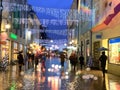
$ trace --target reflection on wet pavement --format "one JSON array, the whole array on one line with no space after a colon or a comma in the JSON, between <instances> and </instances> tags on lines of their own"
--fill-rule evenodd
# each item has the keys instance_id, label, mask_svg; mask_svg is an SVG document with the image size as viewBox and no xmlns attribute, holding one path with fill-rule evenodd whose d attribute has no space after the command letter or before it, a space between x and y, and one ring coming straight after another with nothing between
<instances>
[{"instance_id":1,"label":"reflection on wet pavement","mask_svg":"<svg viewBox=\"0 0 120 90\"><path fill-rule=\"evenodd\" d=\"M105 78L102 77L102 73L100 71L88 70L90 71L83 70L85 71L79 71L79 70L75 72L74 71L68 72L67 69L67 65L65 62L65 66L63 69L60 65L60 63L58 59L56 58L57 59L47 60L46 65L46 70L41 71L41 64L38 65L36 70L35 70L32 68L26 71L22 71L20 74L18 71L18 66L14 65L15 66L9 66L9 68L7 71L3 72L1 70L0 75L0 90L120 90L120 78L116 76L114 76L110 74L106 74Z\"/></svg>"}]
</instances>

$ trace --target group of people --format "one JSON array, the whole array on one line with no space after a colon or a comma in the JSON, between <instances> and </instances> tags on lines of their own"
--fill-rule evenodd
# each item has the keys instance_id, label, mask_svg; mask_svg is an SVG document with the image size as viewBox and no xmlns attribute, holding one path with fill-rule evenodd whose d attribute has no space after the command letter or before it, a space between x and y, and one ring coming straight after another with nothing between
<instances>
[{"instance_id":1,"label":"group of people","mask_svg":"<svg viewBox=\"0 0 120 90\"><path fill-rule=\"evenodd\" d=\"M35 54L32 52L27 52L26 54L26 58L24 59L23 53L24 52L20 51L16 54L19 54L17 56L19 68L19 72L23 71L22 70L23 65L24 67L24 62L25 64L28 63L28 69L33 68L34 68L34 64L36 69L37 66L39 62L40 64L41 62L42 68L41 69L45 68L46 55L45 51L46 50L42 47L40 52L38 52Z\"/></svg>"},{"instance_id":2,"label":"group of people","mask_svg":"<svg viewBox=\"0 0 120 90\"><path fill-rule=\"evenodd\" d=\"M69 58L71 66L72 68L73 66L74 72L75 70L78 62L77 57L78 59L77 54L75 51L73 51L70 56Z\"/></svg>"},{"instance_id":3,"label":"group of people","mask_svg":"<svg viewBox=\"0 0 120 90\"><path fill-rule=\"evenodd\" d=\"M71 65L72 66L74 67L74 72L79 60L80 68L82 71L84 66L85 68L85 59L82 53L81 52L80 57L79 55L78 57L76 52L72 52L69 58ZM87 67L91 67L92 65L92 57L90 55L87 59L86 65Z\"/></svg>"},{"instance_id":4,"label":"group of people","mask_svg":"<svg viewBox=\"0 0 120 90\"><path fill-rule=\"evenodd\" d=\"M77 56L76 52L72 52L69 58L68 57L66 53L63 52L60 54L61 66L64 67L64 63L66 59L67 61L69 59L70 60L70 64L74 67L74 71L75 70L77 63Z\"/></svg>"},{"instance_id":5,"label":"group of people","mask_svg":"<svg viewBox=\"0 0 120 90\"><path fill-rule=\"evenodd\" d=\"M74 51L73 51L70 56L71 57L67 58L67 55L66 57L64 53L61 53L60 57L61 61L61 66L64 67L65 58L66 59L69 59L70 60L71 68L72 66L75 72L78 62L79 59L80 68L82 71L84 66L85 68L85 59L82 53L80 53L82 54L78 57L76 52ZM101 56L99 58L99 62L100 60L102 71L104 77L105 75L105 71L107 56L105 55L105 51L103 51ZM91 53L87 59L86 64L87 67L92 67L93 63L93 62L92 58Z\"/></svg>"},{"instance_id":6,"label":"group of people","mask_svg":"<svg viewBox=\"0 0 120 90\"><path fill-rule=\"evenodd\" d=\"M65 58L66 59L68 59L70 60L71 68L72 66L75 72L78 62L79 59L80 69L83 70L83 68L85 65L85 60L83 55L81 52L81 56L80 54L79 58L77 54L74 50L69 57L70 58L68 58L67 54L62 52L60 55L61 62L61 66L64 67ZM32 54L30 55L28 59L28 63L32 63L35 64L33 63L35 59L36 62L35 63L36 67L39 61L38 61L40 58L43 67L45 68L45 63L46 57L44 53L41 54L37 55L39 56L35 56ZM101 65L103 76L105 76L105 71L107 56L106 57L105 52L103 51L101 56L100 56L99 60L101 63ZM17 57L19 66L19 71L23 70L22 69L23 64L24 66L24 56L23 58L22 52L19 52ZM90 55L87 61L86 65L87 67L91 67L92 65L92 59L91 55Z\"/></svg>"}]
</instances>

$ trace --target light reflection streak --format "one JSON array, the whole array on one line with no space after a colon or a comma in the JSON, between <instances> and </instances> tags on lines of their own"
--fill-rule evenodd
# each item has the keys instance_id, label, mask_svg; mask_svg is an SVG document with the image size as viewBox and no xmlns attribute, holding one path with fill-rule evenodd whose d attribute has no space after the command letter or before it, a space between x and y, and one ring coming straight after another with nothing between
<instances>
[{"instance_id":1,"label":"light reflection streak","mask_svg":"<svg viewBox=\"0 0 120 90\"><path fill-rule=\"evenodd\" d=\"M59 77L55 76L57 77L50 76L52 77L48 77L48 86L51 87L51 90L59 90L59 85L60 81Z\"/></svg>"},{"instance_id":2,"label":"light reflection streak","mask_svg":"<svg viewBox=\"0 0 120 90\"><path fill-rule=\"evenodd\" d=\"M105 78L105 80L106 90L109 90L109 84L108 75L106 73Z\"/></svg>"},{"instance_id":3,"label":"light reflection streak","mask_svg":"<svg viewBox=\"0 0 120 90\"><path fill-rule=\"evenodd\" d=\"M70 81L71 78L68 76L70 75L69 72L57 70L55 72L55 68L56 67L52 68L54 71L54 72L47 72L49 73L56 73L61 74L61 79L59 74L58 77L52 76L51 75L53 75L54 74L50 74L50 75L51 76L44 75L43 73L38 70L39 71L33 72L25 73L20 77L24 77L22 79L21 81L21 78L16 82L15 80L15 82L18 88L17 90L41 90L45 89L46 90L46 86L47 88L48 86L49 90L60 90L62 87L62 90L79 90L83 90L89 87L91 88L94 88L94 81L96 84L95 88L97 85L98 87L100 83L104 85L100 85L100 88L105 87L106 89L106 90L119 90L120 88L119 79L117 79L113 77L109 77L108 73L107 75L106 73L105 78L98 76L98 80L94 80L94 77L97 75L87 73L83 74L82 71L78 71L74 74L76 74L74 80ZM9 81L7 80L5 79L7 78L5 73L2 73L0 76L3 78L0 78L1 83L0 86L3 88L1 89L6 89L3 86L9 85L9 86L11 86L12 82L12 80L10 84L10 85L9 84ZM15 75L14 78L10 75L14 75L13 74L9 74L10 76L10 80L15 78L17 77ZM87 78L89 77L89 79L85 79L82 78L83 75L87 76ZM81 84L81 88L79 89L78 88ZM88 87L84 87L86 86L88 85ZM105 89L101 89L101 90L105 90ZM100 81L103 80L103 82ZM84 88L84 89L82 88L83 86ZM34 88L36 89L31 89ZM11 71L10 73L12 73ZM8 81L8 82L7 82L5 81ZM93 90L95 89L91 89ZM84 84L86 85L83 85Z\"/></svg>"}]
</instances>

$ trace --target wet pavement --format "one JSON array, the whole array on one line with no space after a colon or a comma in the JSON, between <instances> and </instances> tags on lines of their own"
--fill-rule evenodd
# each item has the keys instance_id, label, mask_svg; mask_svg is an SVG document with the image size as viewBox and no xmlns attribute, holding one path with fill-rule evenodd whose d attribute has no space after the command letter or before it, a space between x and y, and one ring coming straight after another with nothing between
<instances>
[{"instance_id":1,"label":"wet pavement","mask_svg":"<svg viewBox=\"0 0 120 90\"><path fill-rule=\"evenodd\" d=\"M110 74L106 73L105 77L103 77L101 71L97 70L89 70L89 68L86 69L82 71L78 70L74 71L73 70L69 71L68 67L67 62L65 62L65 66L63 69L60 65L60 61L58 58L54 58L52 59L48 59L46 62L46 69L41 71L41 65L39 62L39 66L38 64L37 69L32 68L27 70L23 69L23 70L20 74L18 71L18 66L16 65L12 66L8 66L8 70L6 71L1 71L0 74L0 90L120 90L120 77Z\"/></svg>"}]
</instances>

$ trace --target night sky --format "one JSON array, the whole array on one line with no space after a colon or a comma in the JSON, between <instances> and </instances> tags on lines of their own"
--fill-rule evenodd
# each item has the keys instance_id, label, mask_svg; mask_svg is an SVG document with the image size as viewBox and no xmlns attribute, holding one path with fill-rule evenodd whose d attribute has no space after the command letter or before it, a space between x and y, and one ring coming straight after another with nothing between
<instances>
[{"instance_id":1,"label":"night sky","mask_svg":"<svg viewBox=\"0 0 120 90\"><path fill-rule=\"evenodd\" d=\"M32 5L34 7L34 11L35 11L42 24L43 25L47 27L46 29L49 30L59 30L57 31L59 32L53 33L54 31L50 33L51 32L47 33L47 34L49 38L54 40L67 39L67 34L64 33L64 29L65 30L67 29L66 20L67 14L64 14L64 12L67 12L70 8L72 4L73 0L28 0L28 4ZM60 34L59 31L62 30L63 30L63 33L61 32Z\"/></svg>"}]
</instances>

